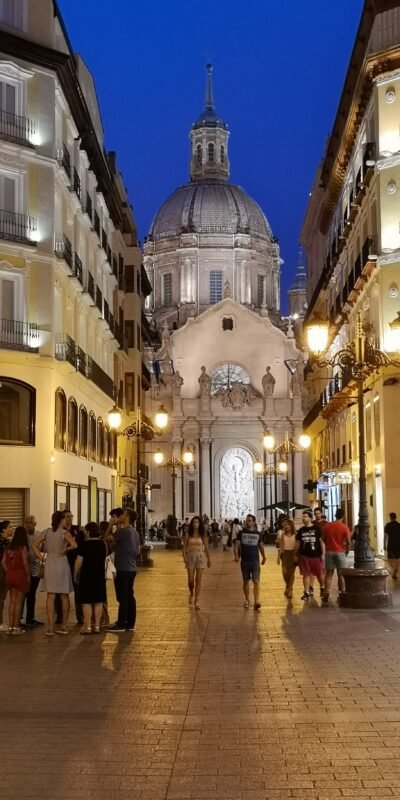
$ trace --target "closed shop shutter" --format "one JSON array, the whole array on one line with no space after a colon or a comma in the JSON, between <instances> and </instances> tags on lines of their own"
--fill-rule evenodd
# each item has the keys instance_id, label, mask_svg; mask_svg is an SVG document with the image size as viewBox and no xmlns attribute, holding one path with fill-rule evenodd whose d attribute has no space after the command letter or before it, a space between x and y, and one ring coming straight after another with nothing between
<instances>
[{"instance_id":1,"label":"closed shop shutter","mask_svg":"<svg viewBox=\"0 0 400 800\"><path fill-rule=\"evenodd\" d=\"M25 519L26 491L25 489L3 488L5 489L0 489L0 520L9 519L14 526L23 524Z\"/></svg>"}]
</instances>

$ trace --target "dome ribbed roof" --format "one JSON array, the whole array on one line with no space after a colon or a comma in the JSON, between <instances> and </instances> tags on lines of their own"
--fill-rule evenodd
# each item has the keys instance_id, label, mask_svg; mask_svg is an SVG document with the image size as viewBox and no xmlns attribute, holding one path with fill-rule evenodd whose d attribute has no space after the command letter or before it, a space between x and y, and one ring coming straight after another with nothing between
<instances>
[{"instance_id":1,"label":"dome ribbed roof","mask_svg":"<svg viewBox=\"0 0 400 800\"><path fill-rule=\"evenodd\" d=\"M240 187L223 182L193 182L176 190L165 202L156 214L148 235L154 239L162 239L171 238L184 232L209 233L225 233L229 234L242 233L272 241L272 233L269 223L257 203Z\"/></svg>"}]
</instances>

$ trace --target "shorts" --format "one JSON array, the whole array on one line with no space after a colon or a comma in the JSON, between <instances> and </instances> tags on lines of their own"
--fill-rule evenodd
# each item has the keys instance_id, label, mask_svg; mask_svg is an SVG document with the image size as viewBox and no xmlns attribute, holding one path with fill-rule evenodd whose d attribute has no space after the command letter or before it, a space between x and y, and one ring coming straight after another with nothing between
<instances>
[{"instance_id":1,"label":"shorts","mask_svg":"<svg viewBox=\"0 0 400 800\"><path fill-rule=\"evenodd\" d=\"M206 561L205 554L203 551L198 552L189 550L187 554L187 561L186 565L188 569L193 570L200 569L204 569L206 565Z\"/></svg>"},{"instance_id":2,"label":"shorts","mask_svg":"<svg viewBox=\"0 0 400 800\"><path fill-rule=\"evenodd\" d=\"M347 567L347 555L343 552L327 551L325 555L325 569L331 571L335 570L339 571Z\"/></svg>"},{"instance_id":3,"label":"shorts","mask_svg":"<svg viewBox=\"0 0 400 800\"><path fill-rule=\"evenodd\" d=\"M400 560L400 550L394 549L390 549L392 550L388 550L387 556L389 560Z\"/></svg>"},{"instance_id":4,"label":"shorts","mask_svg":"<svg viewBox=\"0 0 400 800\"><path fill-rule=\"evenodd\" d=\"M324 567L323 563L322 558L316 557L308 557L299 555L298 560L301 576L309 576L313 575L318 578L322 577L324 573Z\"/></svg>"},{"instance_id":5,"label":"shorts","mask_svg":"<svg viewBox=\"0 0 400 800\"><path fill-rule=\"evenodd\" d=\"M243 581L247 582L251 580L259 582L260 578L260 561L251 562L247 562L241 561L241 569Z\"/></svg>"}]
</instances>

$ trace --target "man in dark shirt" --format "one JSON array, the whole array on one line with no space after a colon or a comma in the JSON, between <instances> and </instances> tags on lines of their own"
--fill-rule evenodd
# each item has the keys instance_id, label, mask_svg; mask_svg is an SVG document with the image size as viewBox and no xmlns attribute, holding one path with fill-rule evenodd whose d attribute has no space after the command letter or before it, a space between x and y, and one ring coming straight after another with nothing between
<instances>
[{"instance_id":1,"label":"man in dark shirt","mask_svg":"<svg viewBox=\"0 0 400 800\"><path fill-rule=\"evenodd\" d=\"M397 581L400 562L400 523L398 522L396 513L393 512L389 514L390 520L385 526L384 531L385 538L384 547L385 551L387 551L387 558L389 562L392 573L392 579Z\"/></svg>"},{"instance_id":2,"label":"man in dark shirt","mask_svg":"<svg viewBox=\"0 0 400 800\"><path fill-rule=\"evenodd\" d=\"M241 560L241 568L243 580L243 590L245 597L244 607L249 608L249 583L252 579L254 590L254 609L257 610L262 607L259 601L260 581L260 564L259 553L262 558L261 564L264 565L266 560L264 548L262 543L261 534L257 531L256 520L254 514L247 514L244 528L238 533L234 543L235 561Z\"/></svg>"},{"instance_id":3,"label":"man in dark shirt","mask_svg":"<svg viewBox=\"0 0 400 800\"><path fill-rule=\"evenodd\" d=\"M136 619L136 600L134 594L134 582L136 575L136 564L140 551L140 537L134 526L137 516L135 510L116 508L111 511L110 521L106 536L115 546L115 566L116 570L115 583L116 598L119 604L118 621L108 628L115 633L121 633L127 631L133 632Z\"/></svg>"},{"instance_id":4,"label":"man in dark shirt","mask_svg":"<svg viewBox=\"0 0 400 800\"><path fill-rule=\"evenodd\" d=\"M303 520L303 526L297 531L296 538L296 553L298 557L300 572L303 578L304 591L301 600L308 600L310 596L309 590L310 586L310 581L312 574L316 577L322 590L323 584L325 547L319 526L314 523L312 512L308 511L304 511L302 516Z\"/></svg>"}]
</instances>

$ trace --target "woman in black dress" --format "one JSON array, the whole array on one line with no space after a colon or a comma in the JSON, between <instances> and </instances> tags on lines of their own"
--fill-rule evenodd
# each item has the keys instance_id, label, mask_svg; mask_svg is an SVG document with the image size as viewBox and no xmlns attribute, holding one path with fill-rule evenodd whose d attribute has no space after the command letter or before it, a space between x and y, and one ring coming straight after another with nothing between
<instances>
[{"instance_id":1,"label":"woman in black dress","mask_svg":"<svg viewBox=\"0 0 400 800\"><path fill-rule=\"evenodd\" d=\"M78 557L75 564L75 574L79 574L78 599L83 608L84 626L80 634L87 635L93 633L100 634L100 623L103 605L106 601L105 561L107 553L107 547L105 543L100 537L99 529L96 523L90 522L85 527L85 540L78 546ZM92 629L92 618L94 618L94 625Z\"/></svg>"}]
</instances>

